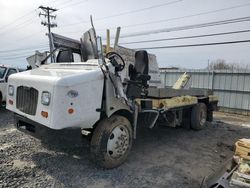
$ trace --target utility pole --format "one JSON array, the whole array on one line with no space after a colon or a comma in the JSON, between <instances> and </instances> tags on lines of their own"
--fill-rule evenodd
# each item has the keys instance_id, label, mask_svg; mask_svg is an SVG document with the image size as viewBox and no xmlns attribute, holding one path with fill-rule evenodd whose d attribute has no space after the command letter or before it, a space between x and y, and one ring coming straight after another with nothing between
<instances>
[{"instance_id":1,"label":"utility pole","mask_svg":"<svg viewBox=\"0 0 250 188\"><path fill-rule=\"evenodd\" d=\"M51 8L49 7L39 6L39 10L40 9L44 12L40 12L39 14L39 18L41 16L45 16L43 17L47 18L47 21L42 21L41 24L45 26L47 26L48 30L49 43L50 49L50 53L51 55L53 51L54 49L54 47L52 43L51 32L51 28L56 27L57 27L57 24L55 23L51 23L51 19L56 19L56 15L52 15L52 13L57 11L58 9ZM52 54L51 56L51 62L54 62L54 57Z\"/></svg>"}]
</instances>

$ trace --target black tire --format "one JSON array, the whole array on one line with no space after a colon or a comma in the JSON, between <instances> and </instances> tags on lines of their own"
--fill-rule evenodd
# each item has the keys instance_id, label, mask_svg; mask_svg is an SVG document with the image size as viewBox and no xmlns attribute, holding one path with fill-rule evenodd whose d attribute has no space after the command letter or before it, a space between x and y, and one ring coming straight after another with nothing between
<instances>
[{"instance_id":1,"label":"black tire","mask_svg":"<svg viewBox=\"0 0 250 188\"><path fill-rule=\"evenodd\" d=\"M199 103L192 108L191 117L191 128L195 130L200 130L204 128L206 124L207 116L207 108L206 104L202 103Z\"/></svg>"},{"instance_id":2,"label":"black tire","mask_svg":"<svg viewBox=\"0 0 250 188\"><path fill-rule=\"evenodd\" d=\"M91 153L91 157L94 162L101 167L109 169L114 168L120 165L125 161L128 156L132 146L132 128L130 123L128 119L122 116L118 115L114 115L109 118L103 119L97 126L94 131L92 136L90 149Z\"/></svg>"}]
</instances>

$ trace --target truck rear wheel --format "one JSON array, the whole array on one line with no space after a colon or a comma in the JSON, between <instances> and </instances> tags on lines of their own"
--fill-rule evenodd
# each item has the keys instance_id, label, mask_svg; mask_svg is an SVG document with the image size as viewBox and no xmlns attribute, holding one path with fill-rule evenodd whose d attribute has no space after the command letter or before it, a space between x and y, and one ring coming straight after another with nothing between
<instances>
[{"instance_id":1,"label":"truck rear wheel","mask_svg":"<svg viewBox=\"0 0 250 188\"><path fill-rule=\"evenodd\" d=\"M131 125L127 118L119 115L115 115L101 121L97 126L93 133L91 141L91 156L93 161L98 165L102 167L110 169L110 168L114 168L122 164L126 159L131 149L132 145L132 130Z\"/></svg>"},{"instance_id":2,"label":"truck rear wheel","mask_svg":"<svg viewBox=\"0 0 250 188\"><path fill-rule=\"evenodd\" d=\"M202 103L199 103L192 108L191 117L191 128L195 130L200 130L204 128L206 124L207 116L207 108L206 104Z\"/></svg>"}]
</instances>

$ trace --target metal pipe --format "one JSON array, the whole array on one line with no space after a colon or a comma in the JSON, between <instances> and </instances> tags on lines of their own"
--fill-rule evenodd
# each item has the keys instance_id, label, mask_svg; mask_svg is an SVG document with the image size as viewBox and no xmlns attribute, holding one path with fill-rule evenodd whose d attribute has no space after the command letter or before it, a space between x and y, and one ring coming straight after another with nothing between
<instances>
[{"instance_id":1,"label":"metal pipe","mask_svg":"<svg viewBox=\"0 0 250 188\"><path fill-rule=\"evenodd\" d=\"M154 126L159 116L159 111L157 110L142 110L143 113L155 113L156 115L155 119L153 120L149 127L150 128L152 129Z\"/></svg>"},{"instance_id":2,"label":"metal pipe","mask_svg":"<svg viewBox=\"0 0 250 188\"><path fill-rule=\"evenodd\" d=\"M133 135L134 139L136 139L136 131L137 127L138 113L138 108L137 104L134 103L133 106L134 104L134 115L133 124L134 132L133 130L134 134Z\"/></svg>"},{"instance_id":3,"label":"metal pipe","mask_svg":"<svg viewBox=\"0 0 250 188\"><path fill-rule=\"evenodd\" d=\"M114 49L116 45L117 47L119 40L121 27L117 27L115 39L114 45Z\"/></svg>"},{"instance_id":4,"label":"metal pipe","mask_svg":"<svg viewBox=\"0 0 250 188\"><path fill-rule=\"evenodd\" d=\"M107 39L106 43L107 41L106 48L106 53L110 52L110 31L111 30L107 29L107 37L106 41Z\"/></svg>"}]
</instances>

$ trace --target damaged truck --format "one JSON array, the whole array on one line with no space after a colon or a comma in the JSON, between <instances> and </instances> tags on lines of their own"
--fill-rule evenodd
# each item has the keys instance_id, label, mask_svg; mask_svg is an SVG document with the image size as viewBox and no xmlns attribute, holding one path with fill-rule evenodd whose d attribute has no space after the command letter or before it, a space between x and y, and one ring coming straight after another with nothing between
<instances>
[{"instance_id":1,"label":"damaged truck","mask_svg":"<svg viewBox=\"0 0 250 188\"><path fill-rule=\"evenodd\" d=\"M11 75L8 82L7 109L14 112L15 120L17 128L26 131L36 133L43 127L56 130L69 129L75 128L80 129L90 137L90 153L94 162L103 168L113 168L122 164L129 155L133 141L136 137L138 128L141 124L151 129L158 124L174 127L180 126L197 130L204 128L207 121L212 121L213 111L217 109L218 100L211 90L199 89L164 88L161 83L161 78L155 55L142 50L136 51L116 45L113 49L103 45L100 37L96 36L94 27L82 35L81 40L75 40L51 33L54 51L39 63L39 67L31 70ZM52 55L56 63L44 64Z\"/></svg>"}]
</instances>

